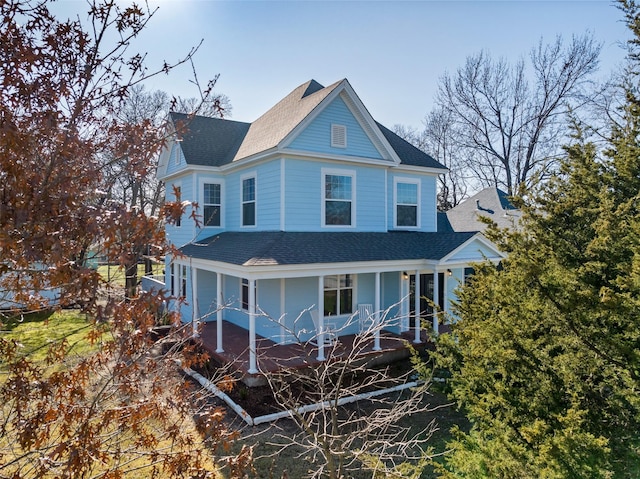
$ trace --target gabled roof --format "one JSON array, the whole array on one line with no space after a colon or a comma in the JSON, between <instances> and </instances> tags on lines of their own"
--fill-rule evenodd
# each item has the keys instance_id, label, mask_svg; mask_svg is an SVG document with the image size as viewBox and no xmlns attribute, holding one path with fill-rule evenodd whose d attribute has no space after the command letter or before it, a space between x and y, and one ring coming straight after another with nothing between
<instances>
[{"instance_id":1,"label":"gabled roof","mask_svg":"<svg viewBox=\"0 0 640 479\"><path fill-rule=\"evenodd\" d=\"M342 81L337 82L324 88L314 79L298 87L268 111L252 123L246 138L233 160L238 160L274 148L325 99Z\"/></svg>"},{"instance_id":2,"label":"gabled roof","mask_svg":"<svg viewBox=\"0 0 640 479\"><path fill-rule=\"evenodd\" d=\"M407 165L443 169L447 169L444 166L429 155L408 142L376 121L377 126L400 158L402 163Z\"/></svg>"},{"instance_id":3,"label":"gabled roof","mask_svg":"<svg viewBox=\"0 0 640 479\"><path fill-rule=\"evenodd\" d=\"M447 211L446 215L452 229L458 232L483 231L486 229L487 225L479 220L480 217L486 217L492 220L501 228L517 228L521 212L510 202L508 194L495 187L491 187L485 189L453 208Z\"/></svg>"},{"instance_id":4,"label":"gabled roof","mask_svg":"<svg viewBox=\"0 0 640 479\"><path fill-rule=\"evenodd\" d=\"M175 127L179 139L183 154L188 164L208 166L221 166L232 161L246 136L251 124L223 119L189 115L181 113L170 112L170 117Z\"/></svg>"},{"instance_id":5,"label":"gabled roof","mask_svg":"<svg viewBox=\"0 0 640 479\"><path fill-rule=\"evenodd\" d=\"M373 120L353 91L345 78L327 87L323 86L315 80L311 80L299 86L253 123L246 123L222 119L171 113L170 117L174 125L178 127L178 135L185 160L190 165L222 166L254 155L272 150L287 142L305 120L311 117L313 112L333 93L350 95L362 118L366 119L368 128L380 147L388 149L395 160L405 165L442 169L447 169L426 153L418 149L388 129Z\"/></svg>"},{"instance_id":6,"label":"gabled roof","mask_svg":"<svg viewBox=\"0 0 640 479\"><path fill-rule=\"evenodd\" d=\"M418 260L439 260L455 250L475 236L475 233L371 232L281 232L225 232L194 243L190 243L180 248L181 252L190 257L244 266L276 266L331 263Z\"/></svg>"}]
</instances>

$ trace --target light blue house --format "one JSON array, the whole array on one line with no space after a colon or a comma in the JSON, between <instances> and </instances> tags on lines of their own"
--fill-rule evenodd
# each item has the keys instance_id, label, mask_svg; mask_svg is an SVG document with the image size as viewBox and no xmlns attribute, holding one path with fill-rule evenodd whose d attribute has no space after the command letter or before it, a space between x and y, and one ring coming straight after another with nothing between
<instances>
[{"instance_id":1,"label":"light blue house","mask_svg":"<svg viewBox=\"0 0 640 479\"><path fill-rule=\"evenodd\" d=\"M165 286L176 296L185 297L181 309L183 321L218 321L218 349L224 348L222 320L246 329L251 350L249 373L257 372L255 348L257 334L280 344L317 338L319 360L324 358L325 337L356 334L373 323L392 333L410 332L417 342L420 338L419 310L438 332L438 315L432 315L421 296L433 298L443 311L449 310L454 291L473 262L487 258L498 262L503 256L482 234L437 231L436 189L438 175L447 173L445 167L374 120L346 79L325 87L312 80L298 87L253 123L172 114L173 139L159 158L158 177L166 184L167 200L175 201L174 192L180 191L181 200L198 204L199 224L185 214L177 225L167 225L167 237L184 255L167 259Z\"/></svg>"}]
</instances>

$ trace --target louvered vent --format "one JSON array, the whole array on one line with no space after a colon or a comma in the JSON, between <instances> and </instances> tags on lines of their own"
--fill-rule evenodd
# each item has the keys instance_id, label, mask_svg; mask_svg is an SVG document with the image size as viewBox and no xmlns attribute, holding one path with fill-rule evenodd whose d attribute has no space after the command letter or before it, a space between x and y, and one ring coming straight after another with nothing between
<instances>
[{"instance_id":1,"label":"louvered vent","mask_svg":"<svg viewBox=\"0 0 640 479\"><path fill-rule=\"evenodd\" d=\"M332 124L331 127L331 147L346 148L347 144L346 131L346 125Z\"/></svg>"}]
</instances>

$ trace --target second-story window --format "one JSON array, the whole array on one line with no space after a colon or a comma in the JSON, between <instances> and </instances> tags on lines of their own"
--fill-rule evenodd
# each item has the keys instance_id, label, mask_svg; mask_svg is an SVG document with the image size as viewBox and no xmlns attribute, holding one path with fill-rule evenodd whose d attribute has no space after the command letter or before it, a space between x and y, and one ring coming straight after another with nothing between
<instances>
[{"instance_id":1,"label":"second-story window","mask_svg":"<svg viewBox=\"0 0 640 479\"><path fill-rule=\"evenodd\" d=\"M242 180L242 226L256 226L256 182L255 177L249 177Z\"/></svg>"},{"instance_id":2,"label":"second-story window","mask_svg":"<svg viewBox=\"0 0 640 479\"><path fill-rule=\"evenodd\" d=\"M176 202L178 202L182 201L181 198L181 186L174 186L174 189ZM181 226L181 216L176 219L175 224L176 228Z\"/></svg>"},{"instance_id":3,"label":"second-story window","mask_svg":"<svg viewBox=\"0 0 640 479\"><path fill-rule=\"evenodd\" d=\"M395 226L403 228L419 227L418 220L419 216L418 212L419 200L418 196L419 194L418 182L406 181L396 181L396 197Z\"/></svg>"},{"instance_id":4,"label":"second-story window","mask_svg":"<svg viewBox=\"0 0 640 479\"><path fill-rule=\"evenodd\" d=\"M353 175L344 175L329 173L324 174L324 225L341 226L353 226Z\"/></svg>"},{"instance_id":5,"label":"second-story window","mask_svg":"<svg viewBox=\"0 0 640 479\"><path fill-rule=\"evenodd\" d=\"M203 226L221 226L221 185L214 183L204 183L203 200Z\"/></svg>"}]
</instances>

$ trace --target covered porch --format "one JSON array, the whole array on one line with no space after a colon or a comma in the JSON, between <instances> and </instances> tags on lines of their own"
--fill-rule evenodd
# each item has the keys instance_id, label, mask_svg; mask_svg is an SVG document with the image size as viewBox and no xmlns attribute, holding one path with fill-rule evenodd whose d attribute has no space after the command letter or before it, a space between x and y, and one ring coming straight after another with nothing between
<instances>
[{"instance_id":1,"label":"covered porch","mask_svg":"<svg viewBox=\"0 0 640 479\"><path fill-rule=\"evenodd\" d=\"M249 375L284 367L302 367L356 349L365 355L403 349L407 340L415 344L424 344L428 335L440 332L441 317L448 311L456 287L465 280L465 266L494 252L486 242L473 233L312 233L256 232L252 233L225 233L182 247L183 257L175 258L168 268L167 283L173 293L186 298L180 309L183 321L201 329L203 344L225 364L234 363ZM362 337L367 337L371 344L363 346Z\"/></svg>"},{"instance_id":2,"label":"covered porch","mask_svg":"<svg viewBox=\"0 0 640 479\"><path fill-rule=\"evenodd\" d=\"M352 334L338 337L325 351L326 357L322 361L318 359L318 345L310 343L279 344L257 335L255 349L258 367L258 372L251 372L249 338L246 330L230 322L222 321L222 328L226 346L222 350L218 346L217 324L211 322L199 324L197 340L213 360L231 373L241 378L250 385L259 383L261 375L286 370L299 370L316 366L324 361L354 359L370 366L386 364L406 358L410 355L409 344L419 350L433 348L426 330L421 328L420 344L412 344L415 337L413 329L400 335L383 330L380 336L380 349L374 349L375 341L371 336L365 337Z\"/></svg>"}]
</instances>

